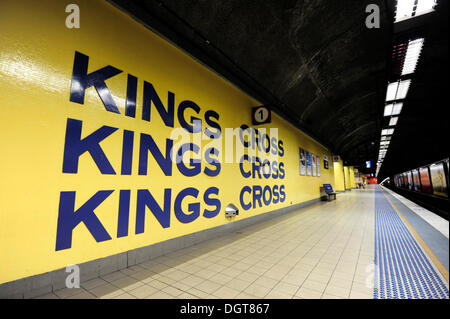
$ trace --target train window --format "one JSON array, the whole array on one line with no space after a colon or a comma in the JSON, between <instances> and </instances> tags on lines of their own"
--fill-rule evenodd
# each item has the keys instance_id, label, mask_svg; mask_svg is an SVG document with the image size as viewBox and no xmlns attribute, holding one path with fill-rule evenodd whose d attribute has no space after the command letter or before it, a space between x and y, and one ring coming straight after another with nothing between
<instances>
[{"instance_id":1,"label":"train window","mask_svg":"<svg viewBox=\"0 0 450 319\"><path fill-rule=\"evenodd\" d=\"M412 173L413 172L409 171L406 173L407 177L408 185L408 189L412 189L413 188L412 177Z\"/></svg>"},{"instance_id":2,"label":"train window","mask_svg":"<svg viewBox=\"0 0 450 319\"><path fill-rule=\"evenodd\" d=\"M421 189L419 177L419 173L417 169L415 169L411 172L413 173L413 178L414 188L412 188L416 191L420 191Z\"/></svg>"},{"instance_id":3,"label":"train window","mask_svg":"<svg viewBox=\"0 0 450 319\"><path fill-rule=\"evenodd\" d=\"M422 192L428 193L432 193L430 179L428 171L428 167L421 167L419 171L422 188Z\"/></svg>"},{"instance_id":4,"label":"train window","mask_svg":"<svg viewBox=\"0 0 450 319\"><path fill-rule=\"evenodd\" d=\"M431 178L433 187L433 194L440 196L448 197L447 181L446 181L444 169L444 164L445 163L441 162L439 163L430 165Z\"/></svg>"},{"instance_id":5,"label":"train window","mask_svg":"<svg viewBox=\"0 0 450 319\"><path fill-rule=\"evenodd\" d=\"M450 176L449 165L449 159L445 159L447 160L444 162L446 162L447 170L447 186L450 185L450 178L449 174ZM447 189L447 193L448 195L448 191Z\"/></svg>"}]
</instances>

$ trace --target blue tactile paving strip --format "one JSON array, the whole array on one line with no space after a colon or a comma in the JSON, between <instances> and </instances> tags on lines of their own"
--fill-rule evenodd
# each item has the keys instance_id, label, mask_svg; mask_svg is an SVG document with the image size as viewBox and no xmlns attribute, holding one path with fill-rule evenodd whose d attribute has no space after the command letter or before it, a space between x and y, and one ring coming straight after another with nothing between
<instances>
[{"instance_id":1,"label":"blue tactile paving strip","mask_svg":"<svg viewBox=\"0 0 450 319\"><path fill-rule=\"evenodd\" d=\"M375 276L374 299L411 299L415 298L424 299L449 299L448 284L441 277L433 266L431 262L392 206L390 204L381 191L377 188L375 196Z\"/></svg>"},{"instance_id":2,"label":"blue tactile paving strip","mask_svg":"<svg viewBox=\"0 0 450 319\"><path fill-rule=\"evenodd\" d=\"M444 236L443 234L438 231L421 217L410 209L403 203L398 199L391 194L385 191L384 193L392 202L400 212L403 216L419 235L422 239L427 245L447 271L449 270L449 239Z\"/></svg>"}]
</instances>

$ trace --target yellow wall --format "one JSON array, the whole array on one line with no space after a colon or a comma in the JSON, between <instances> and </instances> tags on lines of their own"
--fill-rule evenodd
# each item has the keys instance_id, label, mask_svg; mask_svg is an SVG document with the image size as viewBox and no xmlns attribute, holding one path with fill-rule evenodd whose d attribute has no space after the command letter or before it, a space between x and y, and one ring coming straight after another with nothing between
<instances>
[{"instance_id":1,"label":"yellow wall","mask_svg":"<svg viewBox=\"0 0 450 319\"><path fill-rule=\"evenodd\" d=\"M350 166L349 169L350 184L351 188L356 188L355 178L354 167L352 166Z\"/></svg>"},{"instance_id":2,"label":"yellow wall","mask_svg":"<svg viewBox=\"0 0 450 319\"><path fill-rule=\"evenodd\" d=\"M349 166L344 166L344 171L345 185L345 189L351 189L350 173Z\"/></svg>"},{"instance_id":3,"label":"yellow wall","mask_svg":"<svg viewBox=\"0 0 450 319\"><path fill-rule=\"evenodd\" d=\"M264 128L278 128L278 139L283 141L284 156L278 156L277 162L284 162L285 178L254 179L241 176L238 162L221 164L220 174L212 178L204 174L205 167L215 168L205 162L202 148L201 174L191 177L184 176L173 162L171 175L167 177L149 152L147 175L138 175L140 137L143 133L151 136L165 156L166 142L174 128L166 126L152 103L150 121L142 120L143 80L152 84L167 110L169 91L174 93L175 105L174 127L181 128L177 112L182 101L191 100L201 108L199 114L188 108L184 115L188 122L192 115L202 120L202 131L211 125L206 122L208 109L216 111L220 119L211 119L223 129L238 127L243 124L251 125L251 108L259 103L193 59L105 1L79 0L81 29L67 29L65 25L65 1L19 1L7 0L0 3L0 137L2 148L0 171L0 283L111 255L227 223L224 210L230 202L240 207L240 215L231 220L242 219L319 197L319 187L324 183L335 184L331 152L272 113L272 123ZM118 129L99 143L116 174L102 174L87 151L80 156L77 172L62 173L68 119L82 121L81 140L105 125ZM83 104L70 101L72 78L75 50L89 57L88 74L110 64L123 72L105 80L120 113L108 112L94 87L87 88ZM83 222L74 227L70 248L56 249L58 222L63 215L69 218L99 191L109 191L108 195L90 212L80 210L85 214L97 218L112 239L97 242ZM145 232L135 234L138 190L148 190L160 207L164 206L164 188L172 192L168 205L170 225L164 229L148 207L145 213ZM245 210L240 205L240 193L243 187L252 185L285 187L285 201ZM299 146L321 157L321 177L299 176ZM188 204L200 203L200 215L191 222L181 222L175 214L175 197L191 186L199 191L197 198L186 196L180 205L186 215L193 215L188 210ZM130 191L128 236L117 237L120 190ZM138 78L136 117L124 116L128 74ZM121 175L124 130L134 132L131 175ZM203 198L206 189L217 187L220 193L209 197L220 200L220 213L212 218L205 218L203 210L215 208ZM203 148L212 140L201 133L189 134ZM328 171L323 166L324 153L330 162ZM76 196L70 215L70 197ZM247 192L243 200L248 201L250 196ZM223 157L223 148L218 157Z\"/></svg>"},{"instance_id":4,"label":"yellow wall","mask_svg":"<svg viewBox=\"0 0 450 319\"><path fill-rule=\"evenodd\" d=\"M343 166L343 161L341 160L337 162L333 162L334 169L335 185L335 190L338 191L345 191L344 171Z\"/></svg>"},{"instance_id":5,"label":"yellow wall","mask_svg":"<svg viewBox=\"0 0 450 319\"><path fill-rule=\"evenodd\" d=\"M356 187L355 179L354 174L354 167L352 166L344 166L345 184L345 188L347 189L351 189Z\"/></svg>"}]
</instances>

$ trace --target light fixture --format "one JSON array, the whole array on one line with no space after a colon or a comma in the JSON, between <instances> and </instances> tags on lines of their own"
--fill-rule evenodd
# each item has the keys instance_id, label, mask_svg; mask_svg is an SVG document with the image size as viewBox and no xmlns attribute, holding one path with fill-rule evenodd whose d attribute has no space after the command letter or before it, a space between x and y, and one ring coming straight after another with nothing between
<instances>
[{"instance_id":1,"label":"light fixture","mask_svg":"<svg viewBox=\"0 0 450 319\"><path fill-rule=\"evenodd\" d=\"M393 127L392 129L383 129L381 133L381 135L392 135L394 131Z\"/></svg>"},{"instance_id":2,"label":"light fixture","mask_svg":"<svg viewBox=\"0 0 450 319\"><path fill-rule=\"evenodd\" d=\"M398 118L399 117L391 117L389 124L389 126L395 126L397 124Z\"/></svg>"},{"instance_id":3,"label":"light fixture","mask_svg":"<svg viewBox=\"0 0 450 319\"><path fill-rule=\"evenodd\" d=\"M413 73L415 71L417 64L422 48L424 40L423 38L418 38L420 39L411 40L409 41L407 50L406 55L404 59L402 71L401 75L405 75Z\"/></svg>"},{"instance_id":4,"label":"light fixture","mask_svg":"<svg viewBox=\"0 0 450 319\"><path fill-rule=\"evenodd\" d=\"M388 85L386 96L386 101L390 101L395 100L396 96L396 94L398 86L398 82L394 82L389 84Z\"/></svg>"},{"instance_id":5,"label":"light fixture","mask_svg":"<svg viewBox=\"0 0 450 319\"><path fill-rule=\"evenodd\" d=\"M406 97L411 81L409 78L408 80L406 80L389 83L388 86L386 94L386 102L394 100L404 99Z\"/></svg>"},{"instance_id":6,"label":"light fixture","mask_svg":"<svg viewBox=\"0 0 450 319\"><path fill-rule=\"evenodd\" d=\"M436 0L397 0L395 19L395 22L397 22L412 18L420 15L428 13L434 11L434 7L436 4Z\"/></svg>"},{"instance_id":7,"label":"light fixture","mask_svg":"<svg viewBox=\"0 0 450 319\"><path fill-rule=\"evenodd\" d=\"M409 80L400 81L398 87L396 98L397 99L405 99L408 92L411 81L411 80L407 79Z\"/></svg>"}]
</instances>

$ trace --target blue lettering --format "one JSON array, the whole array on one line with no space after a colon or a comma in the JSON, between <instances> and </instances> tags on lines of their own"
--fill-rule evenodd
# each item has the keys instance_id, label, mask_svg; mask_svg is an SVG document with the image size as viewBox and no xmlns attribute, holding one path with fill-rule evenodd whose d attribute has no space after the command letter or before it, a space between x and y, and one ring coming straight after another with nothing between
<instances>
[{"instance_id":1,"label":"blue lettering","mask_svg":"<svg viewBox=\"0 0 450 319\"><path fill-rule=\"evenodd\" d=\"M166 176L172 176L172 161L171 157L173 145L173 141L170 139L166 139L166 156L164 157L151 136L145 133L141 133L140 149L139 162L139 175L147 175L148 157L148 151L150 151L157 162L159 166Z\"/></svg>"},{"instance_id":2,"label":"blue lettering","mask_svg":"<svg viewBox=\"0 0 450 319\"><path fill-rule=\"evenodd\" d=\"M143 102L143 106L142 119L146 121L150 121L151 115L151 105L152 101L164 122L166 126L170 127L174 127L174 104L175 96L173 92L168 91L168 107L167 112L155 90L152 84L145 81L144 80Z\"/></svg>"},{"instance_id":3,"label":"blue lettering","mask_svg":"<svg viewBox=\"0 0 450 319\"><path fill-rule=\"evenodd\" d=\"M203 213L203 216L207 218L212 218L216 216L220 211L221 207L221 203L219 199L215 198L211 198L208 196L212 194L219 195L219 189L216 187L211 187L206 190L203 198L206 205L212 206L216 206L216 210L211 210L205 209Z\"/></svg>"},{"instance_id":4,"label":"blue lettering","mask_svg":"<svg viewBox=\"0 0 450 319\"><path fill-rule=\"evenodd\" d=\"M77 51L75 51L74 63L71 84L70 101L81 104L84 104L85 90L93 86L95 87L105 107L108 111L120 114L119 110L116 105L108 88L105 83L106 80L122 72L122 71L109 65L103 68L88 74L88 70L89 56L83 54Z\"/></svg>"},{"instance_id":5,"label":"blue lettering","mask_svg":"<svg viewBox=\"0 0 450 319\"><path fill-rule=\"evenodd\" d=\"M102 174L116 174L102 149L99 144L103 140L117 130L117 128L107 126L103 126L83 139L81 139L82 125L82 121L67 118L67 123L63 162L63 173L77 173L79 158L84 152L89 152L94 161Z\"/></svg>"},{"instance_id":6,"label":"blue lettering","mask_svg":"<svg viewBox=\"0 0 450 319\"><path fill-rule=\"evenodd\" d=\"M135 233L138 234L143 233L145 229L145 209L147 206L163 228L167 228L170 227L170 220L171 198L171 189L164 189L164 205L162 210L154 198L149 191L145 189L140 189L142 190L138 190L137 197L136 222L136 228Z\"/></svg>"},{"instance_id":7,"label":"blue lettering","mask_svg":"<svg viewBox=\"0 0 450 319\"><path fill-rule=\"evenodd\" d=\"M78 209L75 212L75 191L60 192L60 201L57 228L56 247L56 251L71 248L72 240L72 233L74 228L82 222L83 222L88 230L97 242L105 241L112 239L95 214L94 211L114 190L105 190L103 191L99 191Z\"/></svg>"},{"instance_id":8,"label":"blue lettering","mask_svg":"<svg viewBox=\"0 0 450 319\"><path fill-rule=\"evenodd\" d=\"M180 192L177 196L175 200L174 206L175 214L178 220L183 223L189 223L193 221L199 217L200 213L200 203L192 203L188 204L188 209L192 214L185 214L182 209L182 201L185 197L190 196L197 198L199 191L194 188L186 188Z\"/></svg>"}]
</instances>

